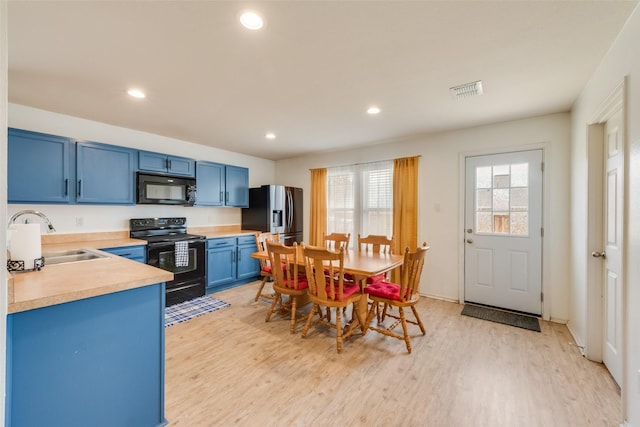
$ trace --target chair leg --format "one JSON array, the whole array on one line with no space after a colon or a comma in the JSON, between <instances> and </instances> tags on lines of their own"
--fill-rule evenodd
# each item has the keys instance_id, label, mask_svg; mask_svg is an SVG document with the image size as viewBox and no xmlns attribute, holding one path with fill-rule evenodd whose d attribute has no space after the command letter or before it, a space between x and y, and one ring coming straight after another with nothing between
<instances>
[{"instance_id":1,"label":"chair leg","mask_svg":"<svg viewBox=\"0 0 640 427\"><path fill-rule=\"evenodd\" d=\"M265 320L265 322L268 322L275 309L277 303L280 302L280 305L282 305L282 297L280 293L276 293L272 301L272 303L267 313Z\"/></svg>"},{"instance_id":2,"label":"chair leg","mask_svg":"<svg viewBox=\"0 0 640 427\"><path fill-rule=\"evenodd\" d=\"M307 320L301 336L304 338L306 335L310 327L312 320L312 319L316 312L322 317L322 312L321 312L319 307L317 304L313 304L313 305L307 318Z\"/></svg>"},{"instance_id":3,"label":"chair leg","mask_svg":"<svg viewBox=\"0 0 640 427\"><path fill-rule=\"evenodd\" d=\"M363 329L363 335L366 335L367 330L369 329L370 323L378 310L377 306L379 305L375 302L373 302L368 312Z\"/></svg>"},{"instance_id":4,"label":"chair leg","mask_svg":"<svg viewBox=\"0 0 640 427\"><path fill-rule=\"evenodd\" d=\"M290 330L290 334L294 334L295 325L296 319L296 310L297 298L290 296L289 297L291 301L291 311Z\"/></svg>"},{"instance_id":5,"label":"chair leg","mask_svg":"<svg viewBox=\"0 0 640 427\"><path fill-rule=\"evenodd\" d=\"M411 347L410 338L408 332L407 324L403 307L399 307L399 310L400 318L404 334L404 338L406 346L408 353L411 353Z\"/></svg>"},{"instance_id":6,"label":"chair leg","mask_svg":"<svg viewBox=\"0 0 640 427\"><path fill-rule=\"evenodd\" d=\"M268 280L269 276L264 276L262 280L256 295L254 301L257 302L262 293L262 292L267 280Z\"/></svg>"},{"instance_id":7,"label":"chair leg","mask_svg":"<svg viewBox=\"0 0 640 427\"><path fill-rule=\"evenodd\" d=\"M336 331L337 337L336 335L337 347L337 353L341 353L342 349L342 338L341 315L341 311L338 307L336 310Z\"/></svg>"},{"instance_id":8,"label":"chair leg","mask_svg":"<svg viewBox=\"0 0 640 427\"><path fill-rule=\"evenodd\" d=\"M411 306L412 311L422 332L423 335L427 334L424 326L421 320L415 307L416 306Z\"/></svg>"}]
</instances>

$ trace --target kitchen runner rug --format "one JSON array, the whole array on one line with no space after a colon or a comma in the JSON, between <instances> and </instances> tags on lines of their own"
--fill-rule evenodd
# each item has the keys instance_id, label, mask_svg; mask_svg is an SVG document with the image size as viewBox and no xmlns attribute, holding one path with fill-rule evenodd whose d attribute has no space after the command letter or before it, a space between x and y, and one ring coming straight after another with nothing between
<instances>
[{"instance_id":1,"label":"kitchen runner rug","mask_svg":"<svg viewBox=\"0 0 640 427\"><path fill-rule=\"evenodd\" d=\"M539 324L538 318L499 310L490 308L467 304L465 304L461 314L467 316L504 324L530 330L538 332L541 332Z\"/></svg>"},{"instance_id":2,"label":"kitchen runner rug","mask_svg":"<svg viewBox=\"0 0 640 427\"><path fill-rule=\"evenodd\" d=\"M179 323L184 322L211 312L230 306L230 304L210 296L204 296L170 306L165 309L165 328Z\"/></svg>"}]
</instances>

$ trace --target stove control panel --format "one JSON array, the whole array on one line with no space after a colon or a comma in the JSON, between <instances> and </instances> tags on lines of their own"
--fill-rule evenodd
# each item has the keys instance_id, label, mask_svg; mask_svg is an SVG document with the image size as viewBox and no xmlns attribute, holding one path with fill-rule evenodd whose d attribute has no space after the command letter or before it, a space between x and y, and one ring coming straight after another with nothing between
<instances>
[{"instance_id":1,"label":"stove control panel","mask_svg":"<svg viewBox=\"0 0 640 427\"><path fill-rule=\"evenodd\" d=\"M186 217L173 217L171 218L150 218L130 219L130 230L155 230L169 228L179 228L186 227Z\"/></svg>"}]
</instances>

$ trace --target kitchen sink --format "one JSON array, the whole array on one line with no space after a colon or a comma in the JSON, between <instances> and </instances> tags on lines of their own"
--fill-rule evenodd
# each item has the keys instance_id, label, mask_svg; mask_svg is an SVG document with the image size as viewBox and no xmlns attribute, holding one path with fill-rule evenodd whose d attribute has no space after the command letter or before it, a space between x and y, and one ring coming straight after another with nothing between
<instances>
[{"instance_id":1,"label":"kitchen sink","mask_svg":"<svg viewBox=\"0 0 640 427\"><path fill-rule=\"evenodd\" d=\"M83 261L92 260L103 258L107 258L108 256L86 249L73 249L75 250L44 252L43 255L45 259L45 266L50 265Z\"/></svg>"}]
</instances>

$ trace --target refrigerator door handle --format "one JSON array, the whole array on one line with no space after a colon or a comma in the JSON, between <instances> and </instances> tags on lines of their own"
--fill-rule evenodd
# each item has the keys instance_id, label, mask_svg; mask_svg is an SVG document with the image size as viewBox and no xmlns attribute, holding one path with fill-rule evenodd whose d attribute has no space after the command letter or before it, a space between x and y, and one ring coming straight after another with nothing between
<instances>
[{"instance_id":1,"label":"refrigerator door handle","mask_svg":"<svg viewBox=\"0 0 640 427\"><path fill-rule=\"evenodd\" d=\"M287 214L287 228L291 231L292 224L293 220L293 203L292 196L290 191L287 191L286 195L287 197L288 210Z\"/></svg>"}]
</instances>

